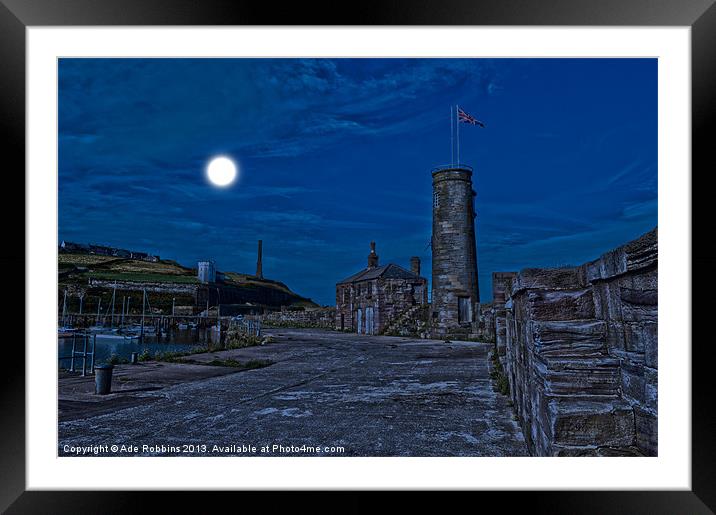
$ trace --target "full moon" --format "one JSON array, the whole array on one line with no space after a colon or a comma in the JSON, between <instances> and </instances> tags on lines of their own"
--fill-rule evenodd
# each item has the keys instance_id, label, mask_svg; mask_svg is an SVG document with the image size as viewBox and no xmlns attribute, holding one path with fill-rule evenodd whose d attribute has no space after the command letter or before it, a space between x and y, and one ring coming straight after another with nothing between
<instances>
[{"instance_id":1,"label":"full moon","mask_svg":"<svg viewBox=\"0 0 716 515\"><path fill-rule=\"evenodd\" d=\"M237 173L237 168L234 162L230 158L223 156L212 158L207 167L207 175L210 181L215 185L222 187L228 186L230 184L236 179Z\"/></svg>"}]
</instances>

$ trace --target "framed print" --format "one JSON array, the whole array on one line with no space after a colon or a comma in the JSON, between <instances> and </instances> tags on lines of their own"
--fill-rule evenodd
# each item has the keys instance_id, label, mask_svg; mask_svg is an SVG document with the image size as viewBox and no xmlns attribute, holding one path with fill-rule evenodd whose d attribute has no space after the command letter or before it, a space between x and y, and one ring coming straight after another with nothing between
<instances>
[{"instance_id":1,"label":"framed print","mask_svg":"<svg viewBox=\"0 0 716 515\"><path fill-rule=\"evenodd\" d=\"M580 2L519 6L486 3L364 10L345 20L304 8L275 17L255 6L107 2L102 4L3 1L3 105L8 151L25 171L25 255L15 252L5 265L25 272L25 348L7 362L4 506L14 513L72 510L80 495L96 511L105 498L128 507L133 495L107 490L386 490L551 490L532 494L531 505L601 513L606 505L628 511L709 513L715 503L708 350L692 334L693 323L708 317L709 301L691 300L694 273L700 291L710 291L709 252L692 234L709 216L692 216L692 169L710 163L705 134L713 115L715 8L708 2L596 6Z\"/></svg>"}]
</instances>

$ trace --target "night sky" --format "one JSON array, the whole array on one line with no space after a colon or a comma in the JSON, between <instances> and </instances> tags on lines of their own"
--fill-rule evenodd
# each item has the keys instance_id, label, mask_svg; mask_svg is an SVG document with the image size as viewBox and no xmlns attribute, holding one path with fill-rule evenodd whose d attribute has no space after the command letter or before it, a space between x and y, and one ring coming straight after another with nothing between
<instances>
[{"instance_id":1,"label":"night sky","mask_svg":"<svg viewBox=\"0 0 716 515\"><path fill-rule=\"evenodd\" d=\"M201 259L214 259L219 270L255 273L256 240L263 239L265 276L285 282L293 290L322 304L335 304L335 282L365 267L371 239L376 241L381 264L393 262L408 268L412 254L423 258L423 274L430 279L431 167L450 162L450 104L457 104L487 125L486 129L461 124L461 161L475 167L479 277L482 301L491 300L491 273L537 266L580 264L657 226L657 60L651 59L60 59L59 68L59 240L104 244L154 253L192 267ZM240 178L226 189L212 186L204 170L212 156L230 155L240 167Z\"/></svg>"}]
</instances>

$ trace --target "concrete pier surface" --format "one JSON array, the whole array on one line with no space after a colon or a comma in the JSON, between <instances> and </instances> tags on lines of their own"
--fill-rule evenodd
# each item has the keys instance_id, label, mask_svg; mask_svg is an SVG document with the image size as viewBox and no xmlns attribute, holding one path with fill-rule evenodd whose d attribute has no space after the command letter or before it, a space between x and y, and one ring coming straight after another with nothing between
<instances>
[{"instance_id":1,"label":"concrete pier surface","mask_svg":"<svg viewBox=\"0 0 716 515\"><path fill-rule=\"evenodd\" d=\"M507 397L494 391L489 375L488 344L360 335L311 329L267 329L273 340L265 345L189 356L190 363L165 363L149 362L115 367L111 394L104 396L93 395L93 377L61 376L59 383L59 456L96 455L79 449L102 445L99 456L308 456L527 456L527 448ZM243 364L260 361L271 365L250 369L205 364L217 360L235 360ZM113 444L121 448L113 453Z\"/></svg>"}]
</instances>

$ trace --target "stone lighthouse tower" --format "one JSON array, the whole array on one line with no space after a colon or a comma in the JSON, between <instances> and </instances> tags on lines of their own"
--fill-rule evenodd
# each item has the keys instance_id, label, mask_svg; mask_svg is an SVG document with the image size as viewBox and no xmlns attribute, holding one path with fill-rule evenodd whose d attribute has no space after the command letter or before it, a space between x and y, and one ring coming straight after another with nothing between
<instances>
[{"instance_id":1,"label":"stone lighthouse tower","mask_svg":"<svg viewBox=\"0 0 716 515\"><path fill-rule=\"evenodd\" d=\"M475 230L475 216L474 200L476 194L472 186L472 168L461 164L440 167L432 170L433 199L432 248L432 293L431 314L434 337L442 337L448 334L469 334L478 313L479 298Z\"/></svg>"}]
</instances>

